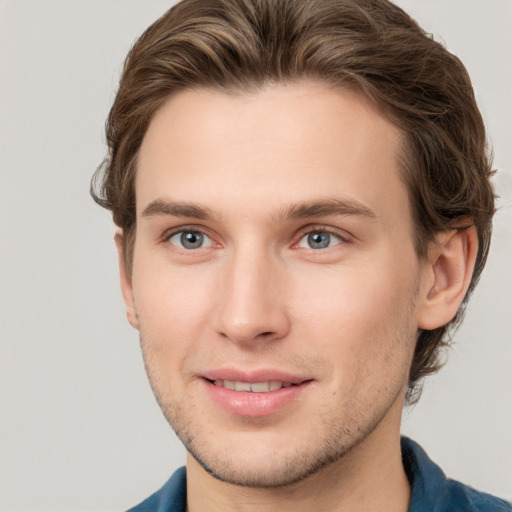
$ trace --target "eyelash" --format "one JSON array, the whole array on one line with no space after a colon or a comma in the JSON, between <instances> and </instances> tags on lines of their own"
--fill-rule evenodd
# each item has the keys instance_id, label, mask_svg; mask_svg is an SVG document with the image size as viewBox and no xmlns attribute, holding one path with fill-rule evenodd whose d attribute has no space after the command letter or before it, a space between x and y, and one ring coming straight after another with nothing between
<instances>
[{"instance_id":1,"label":"eyelash","mask_svg":"<svg viewBox=\"0 0 512 512\"><path fill-rule=\"evenodd\" d=\"M350 235L344 231L334 229L330 227L319 225L311 226L304 229L300 232L298 241L293 244L293 248L299 247L300 242L306 237L310 235L315 233L324 234L338 238L341 241L334 246L350 243L351 239ZM321 251L323 249L329 249L333 247L333 246L325 248L319 248L315 249L311 247L305 248L315 252Z\"/></svg>"},{"instance_id":2,"label":"eyelash","mask_svg":"<svg viewBox=\"0 0 512 512\"><path fill-rule=\"evenodd\" d=\"M314 233L326 234L337 238L341 241L334 246L352 242L351 237L347 232L334 229L329 227L319 225L315 225L304 228L294 237L297 241L291 245L293 249L298 248L301 241L306 237ZM170 243L171 238L177 235L185 233L198 233L206 237L212 241L212 245L216 244L215 239L209 232L202 227L194 226L181 226L165 232L162 237L162 241L165 243ZM333 247L321 248L314 248L310 247L306 249L316 252ZM195 249L189 249L170 244L180 250L187 251L192 251ZM196 249L201 249L205 247L200 247Z\"/></svg>"},{"instance_id":3,"label":"eyelash","mask_svg":"<svg viewBox=\"0 0 512 512\"><path fill-rule=\"evenodd\" d=\"M171 238L177 235L187 233L198 233L208 238L215 244L214 237L209 234L208 231L201 227L193 226L180 226L165 232L162 237L162 242L166 243L170 243ZM179 247L173 244L172 245L179 250L188 251L194 250L192 249L187 249L183 247Z\"/></svg>"}]
</instances>

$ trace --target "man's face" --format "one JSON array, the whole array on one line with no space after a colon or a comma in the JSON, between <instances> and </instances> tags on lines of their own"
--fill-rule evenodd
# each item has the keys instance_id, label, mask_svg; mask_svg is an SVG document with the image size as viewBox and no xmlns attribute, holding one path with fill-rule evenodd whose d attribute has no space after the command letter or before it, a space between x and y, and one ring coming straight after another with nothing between
<instances>
[{"instance_id":1,"label":"man's face","mask_svg":"<svg viewBox=\"0 0 512 512\"><path fill-rule=\"evenodd\" d=\"M401 410L418 327L426 271L415 256L407 191L398 174L399 132L355 93L330 89L318 83L299 83L290 85L274 85L254 94L230 95L212 90L185 91L170 99L154 116L141 148L136 180L137 228L131 281L125 276L122 287L134 324L140 331L143 354L150 381L162 411L188 449L209 471L222 480L244 485L267 486L295 482L333 461L346 460L356 448L398 435Z\"/></svg>"}]
</instances>

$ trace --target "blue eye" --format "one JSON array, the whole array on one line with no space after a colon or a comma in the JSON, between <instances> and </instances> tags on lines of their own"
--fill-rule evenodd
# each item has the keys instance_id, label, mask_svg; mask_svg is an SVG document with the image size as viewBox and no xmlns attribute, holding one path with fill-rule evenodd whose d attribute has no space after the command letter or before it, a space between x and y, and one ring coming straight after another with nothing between
<instances>
[{"instance_id":1,"label":"blue eye","mask_svg":"<svg viewBox=\"0 0 512 512\"><path fill-rule=\"evenodd\" d=\"M302 237L298 244L299 247L313 249L323 249L331 247L334 245L338 245L344 241L340 237L335 235L324 231L312 231Z\"/></svg>"},{"instance_id":2,"label":"blue eye","mask_svg":"<svg viewBox=\"0 0 512 512\"><path fill-rule=\"evenodd\" d=\"M190 250L208 247L212 246L212 240L202 232L190 230L190 231L183 230L174 234L168 239L170 243L180 248Z\"/></svg>"}]
</instances>

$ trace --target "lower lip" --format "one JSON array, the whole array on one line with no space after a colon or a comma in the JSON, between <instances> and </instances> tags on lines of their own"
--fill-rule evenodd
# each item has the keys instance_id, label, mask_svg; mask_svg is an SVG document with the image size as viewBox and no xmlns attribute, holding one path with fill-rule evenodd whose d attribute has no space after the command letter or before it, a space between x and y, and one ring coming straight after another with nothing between
<instances>
[{"instance_id":1,"label":"lower lip","mask_svg":"<svg viewBox=\"0 0 512 512\"><path fill-rule=\"evenodd\" d=\"M267 392L241 392L228 389L214 384L208 380L204 379L205 384L209 394L213 400L227 411L235 415L249 417L261 417L271 415L294 403L295 402L301 400L301 396L305 389L310 385L312 381L306 381L298 385Z\"/></svg>"}]
</instances>

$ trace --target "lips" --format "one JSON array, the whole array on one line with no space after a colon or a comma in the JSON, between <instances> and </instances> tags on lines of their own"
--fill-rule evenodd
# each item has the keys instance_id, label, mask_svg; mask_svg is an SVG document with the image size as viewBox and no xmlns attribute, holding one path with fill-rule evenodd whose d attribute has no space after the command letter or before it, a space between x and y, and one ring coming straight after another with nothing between
<instances>
[{"instance_id":1,"label":"lips","mask_svg":"<svg viewBox=\"0 0 512 512\"><path fill-rule=\"evenodd\" d=\"M227 412L236 416L255 417L270 416L282 410L292 406L302 399L302 395L313 381L312 379L305 377L288 374L273 370L265 370L247 373L229 369L211 371L204 375L202 379L206 386L208 394L215 404Z\"/></svg>"}]
</instances>

